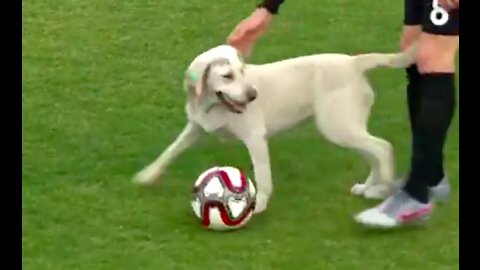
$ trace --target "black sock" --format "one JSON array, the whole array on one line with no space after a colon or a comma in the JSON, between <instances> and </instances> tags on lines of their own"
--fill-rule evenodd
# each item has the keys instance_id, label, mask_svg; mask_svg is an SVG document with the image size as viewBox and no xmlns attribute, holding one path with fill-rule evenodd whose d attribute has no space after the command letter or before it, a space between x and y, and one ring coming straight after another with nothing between
<instances>
[{"instance_id":1,"label":"black sock","mask_svg":"<svg viewBox=\"0 0 480 270\"><path fill-rule=\"evenodd\" d=\"M406 69L407 77L408 81L407 88L407 96L408 108L411 130L413 132L420 107L421 95L420 81L421 77L419 73L416 65L412 65Z\"/></svg>"},{"instance_id":2,"label":"black sock","mask_svg":"<svg viewBox=\"0 0 480 270\"><path fill-rule=\"evenodd\" d=\"M428 201L428 187L437 185L443 177L444 173L443 168L443 150L448 129L451 123L453 116L455 104L455 88L454 81L455 77L453 73L430 73L421 75L421 97L420 106L417 117L414 123L412 146L411 168L405 191L414 198L424 203Z\"/></svg>"}]
</instances>

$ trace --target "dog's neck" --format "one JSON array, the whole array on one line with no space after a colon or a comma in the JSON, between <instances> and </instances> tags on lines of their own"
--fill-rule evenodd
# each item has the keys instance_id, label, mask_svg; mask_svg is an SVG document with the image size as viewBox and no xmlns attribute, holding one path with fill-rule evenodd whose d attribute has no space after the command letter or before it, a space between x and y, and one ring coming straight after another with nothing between
<instances>
[{"instance_id":1,"label":"dog's neck","mask_svg":"<svg viewBox=\"0 0 480 270\"><path fill-rule=\"evenodd\" d=\"M244 80L248 83L254 86L257 90L258 91L259 90L258 87L261 80L261 73L257 72L259 65L251 64L246 64L244 70Z\"/></svg>"},{"instance_id":2,"label":"dog's neck","mask_svg":"<svg viewBox=\"0 0 480 270\"><path fill-rule=\"evenodd\" d=\"M188 95L187 100L188 98L188 102L191 112L195 113L199 113L208 114L213 109L218 106L222 106L221 105L218 100L210 100L202 102L198 102L197 98L193 95Z\"/></svg>"}]
</instances>

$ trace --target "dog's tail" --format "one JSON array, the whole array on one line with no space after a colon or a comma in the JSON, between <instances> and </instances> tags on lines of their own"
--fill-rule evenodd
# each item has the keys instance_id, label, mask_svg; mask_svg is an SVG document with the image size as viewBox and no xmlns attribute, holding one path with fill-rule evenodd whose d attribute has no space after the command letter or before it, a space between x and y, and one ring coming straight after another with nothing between
<instances>
[{"instance_id":1,"label":"dog's tail","mask_svg":"<svg viewBox=\"0 0 480 270\"><path fill-rule=\"evenodd\" d=\"M417 50L417 44L416 42L411 45L404 51L399 53L375 53L363 54L354 56L355 65L362 71L366 71L378 67L405 68L409 66L415 62L415 57Z\"/></svg>"}]
</instances>

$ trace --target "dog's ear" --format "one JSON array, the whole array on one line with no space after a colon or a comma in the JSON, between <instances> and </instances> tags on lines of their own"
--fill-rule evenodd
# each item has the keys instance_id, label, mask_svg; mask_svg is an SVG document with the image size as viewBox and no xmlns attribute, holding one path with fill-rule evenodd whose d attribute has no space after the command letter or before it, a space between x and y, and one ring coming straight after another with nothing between
<instances>
[{"instance_id":1,"label":"dog's ear","mask_svg":"<svg viewBox=\"0 0 480 270\"><path fill-rule=\"evenodd\" d=\"M244 58L242 54L239 50L236 50L237 56L241 63L244 64L245 64L245 62Z\"/></svg>"},{"instance_id":2,"label":"dog's ear","mask_svg":"<svg viewBox=\"0 0 480 270\"><path fill-rule=\"evenodd\" d=\"M201 76L200 80L197 80L195 89L195 93L198 100L201 97L205 90L208 86L208 79L210 72L212 64L213 63L209 63L205 68Z\"/></svg>"},{"instance_id":3,"label":"dog's ear","mask_svg":"<svg viewBox=\"0 0 480 270\"><path fill-rule=\"evenodd\" d=\"M244 73L245 67L246 65L245 60L241 52L237 50L236 49L237 56L239 60L241 63L241 72Z\"/></svg>"},{"instance_id":4,"label":"dog's ear","mask_svg":"<svg viewBox=\"0 0 480 270\"><path fill-rule=\"evenodd\" d=\"M205 68L199 77L194 73L191 71L187 71L185 81L186 87L188 94L194 96L195 101L195 105L198 106L199 101L205 90L207 88L208 78L212 64L210 63L208 64L207 64Z\"/></svg>"},{"instance_id":5,"label":"dog's ear","mask_svg":"<svg viewBox=\"0 0 480 270\"><path fill-rule=\"evenodd\" d=\"M185 91L186 91L188 95L195 95L195 87L197 83L198 78L194 72L189 70L188 69L185 73L184 78L184 83L183 81Z\"/></svg>"}]
</instances>

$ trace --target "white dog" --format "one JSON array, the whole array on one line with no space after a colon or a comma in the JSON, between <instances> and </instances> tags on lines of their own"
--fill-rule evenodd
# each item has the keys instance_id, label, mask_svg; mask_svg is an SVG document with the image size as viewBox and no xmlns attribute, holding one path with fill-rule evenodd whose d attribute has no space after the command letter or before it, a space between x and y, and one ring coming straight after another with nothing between
<instances>
[{"instance_id":1,"label":"white dog","mask_svg":"<svg viewBox=\"0 0 480 270\"><path fill-rule=\"evenodd\" d=\"M255 214L265 210L272 192L272 180L267 139L272 136L297 124L313 116L317 128L328 140L341 146L358 150L368 160L371 171L364 184L355 184L351 189L352 193L369 198L385 198L394 190L394 165L393 150L390 143L369 133L367 127L371 107L374 101L374 94L364 74L367 70L381 66L396 68L405 68L414 62L415 46L411 47L402 53L373 53L354 56L342 54L320 54L295 58L262 65L246 65L239 54L232 46L222 45L205 52L196 57L187 69L184 85L187 97L186 106L188 122L179 136L158 158L136 175L134 181L139 184L146 185L155 183L167 167L176 157L189 147L204 133L214 133L218 135L232 135L244 143L248 149L254 169L254 177L258 190Z\"/></svg>"}]
</instances>

